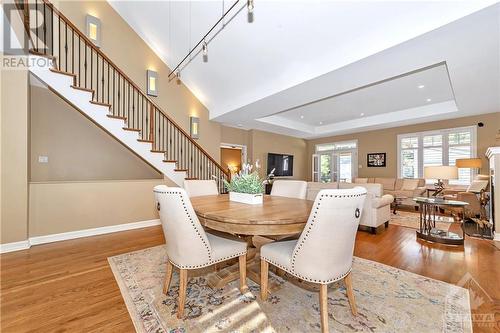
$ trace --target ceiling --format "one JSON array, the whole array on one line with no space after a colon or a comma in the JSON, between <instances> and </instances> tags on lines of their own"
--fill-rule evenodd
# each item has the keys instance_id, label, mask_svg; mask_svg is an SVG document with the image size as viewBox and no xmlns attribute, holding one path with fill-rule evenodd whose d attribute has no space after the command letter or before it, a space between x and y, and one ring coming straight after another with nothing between
<instances>
[{"instance_id":1,"label":"ceiling","mask_svg":"<svg viewBox=\"0 0 500 333\"><path fill-rule=\"evenodd\" d=\"M429 1L381 2L365 1L347 2L325 1L257 1L255 5L253 22L249 24L244 1L240 1L225 21L208 38L208 61L204 62L198 52L182 70L182 80L209 110L211 119L232 126L260 129L300 137L309 138L451 118L473 114L500 111L500 4L490 6L497 1ZM172 69L219 18L223 9L223 1L150 1L124 1L110 0L111 5ZM224 2L226 9L234 2Z\"/></svg>"}]
</instances>

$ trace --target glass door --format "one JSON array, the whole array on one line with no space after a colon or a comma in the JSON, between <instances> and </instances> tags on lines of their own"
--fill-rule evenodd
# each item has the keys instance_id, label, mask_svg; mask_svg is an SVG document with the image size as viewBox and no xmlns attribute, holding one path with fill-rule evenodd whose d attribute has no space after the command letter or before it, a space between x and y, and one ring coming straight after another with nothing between
<instances>
[{"instance_id":1,"label":"glass door","mask_svg":"<svg viewBox=\"0 0 500 333\"><path fill-rule=\"evenodd\" d=\"M313 155L312 164L312 180L315 182L321 182L325 183L341 181L342 182L352 182L353 178L357 177L357 148L343 148L338 149L324 150L317 151L317 153Z\"/></svg>"}]
</instances>

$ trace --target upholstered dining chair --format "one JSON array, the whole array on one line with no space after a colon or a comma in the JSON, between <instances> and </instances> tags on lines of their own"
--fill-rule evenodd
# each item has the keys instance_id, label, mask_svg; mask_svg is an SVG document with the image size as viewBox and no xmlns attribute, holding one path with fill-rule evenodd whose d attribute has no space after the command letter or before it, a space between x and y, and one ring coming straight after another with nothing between
<instances>
[{"instance_id":1,"label":"upholstered dining chair","mask_svg":"<svg viewBox=\"0 0 500 333\"><path fill-rule=\"evenodd\" d=\"M217 186L216 180L195 180L189 179L191 180L184 180L184 188L187 193L189 197L203 196L210 195L218 195L219 193Z\"/></svg>"},{"instance_id":2,"label":"upholstered dining chair","mask_svg":"<svg viewBox=\"0 0 500 333\"><path fill-rule=\"evenodd\" d=\"M351 274L355 237L367 192L363 187L356 187L352 189L326 189L319 192L316 198L307 223L298 240L281 241L263 245L260 252L261 262L261 299L267 300L268 271L269 264L273 265L298 278L312 283L319 284L319 295L322 332L328 332L327 290L328 284L343 279L347 289L347 294L353 315L357 315Z\"/></svg>"},{"instance_id":3,"label":"upholstered dining chair","mask_svg":"<svg viewBox=\"0 0 500 333\"><path fill-rule=\"evenodd\" d=\"M273 196L279 196L292 198L305 199L307 191L307 182L303 181L293 180L277 180L273 182L272 189L270 195Z\"/></svg>"},{"instance_id":4,"label":"upholstered dining chair","mask_svg":"<svg viewBox=\"0 0 500 333\"><path fill-rule=\"evenodd\" d=\"M159 185L154 188L155 197L166 242L167 260L166 274L163 291L166 295L169 288L174 265L180 270L179 293L177 317L182 318L184 314L188 276L188 271L205 267L234 258L239 257L240 283L240 290L243 294L246 289L246 262L247 244L236 240L232 240L216 236L205 232L196 215L185 190L181 188Z\"/></svg>"}]
</instances>

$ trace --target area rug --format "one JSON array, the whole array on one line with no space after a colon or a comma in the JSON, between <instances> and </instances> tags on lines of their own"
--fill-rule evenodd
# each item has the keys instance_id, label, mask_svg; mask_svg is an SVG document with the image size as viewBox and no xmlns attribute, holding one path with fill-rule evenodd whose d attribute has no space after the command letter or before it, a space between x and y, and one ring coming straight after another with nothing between
<instances>
[{"instance_id":1,"label":"area rug","mask_svg":"<svg viewBox=\"0 0 500 333\"><path fill-rule=\"evenodd\" d=\"M390 224L393 225L397 225L415 229L419 229L420 217L419 213L403 211L397 211L395 215L391 213L391 217ZM453 217L443 216L436 216L436 228L446 231L448 231L451 225L454 221Z\"/></svg>"},{"instance_id":2,"label":"area rug","mask_svg":"<svg viewBox=\"0 0 500 333\"><path fill-rule=\"evenodd\" d=\"M211 290L203 276L189 278L185 311L186 320L176 319L178 288L178 275L175 270L168 295L162 295L162 285L165 273L166 251L163 245L108 258L111 267L137 332L283 332L320 332L318 293L301 288L272 274L269 279L280 284L280 288L272 294L265 303L260 300L258 285L248 279L249 289L244 295L240 294L236 280L222 289ZM353 281L357 306L359 314L355 317L351 314L343 283L331 284L328 290L329 327L331 332L471 332L469 295L466 289L361 258L355 258L353 265Z\"/></svg>"}]
</instances>

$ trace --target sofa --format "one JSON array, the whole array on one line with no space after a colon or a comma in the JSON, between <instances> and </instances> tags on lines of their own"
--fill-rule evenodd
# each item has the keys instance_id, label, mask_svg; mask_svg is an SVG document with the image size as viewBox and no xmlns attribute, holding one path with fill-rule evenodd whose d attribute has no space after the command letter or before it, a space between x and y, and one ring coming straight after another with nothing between
<instances>
[{"instance_id":1,"label":"sofa","mask_svg":"<svg viewBox=\"0 0 500 333\"><path fill-rule=\"evenodd\" d=\"M426 186L425 179L421 178L416 179L386 178L376 177L374 178L354 178L353 183L358 184L369 184L374 183L381 184L383 188L383 193L392 195L393 197L402 196L407 197L407 199L403 200L401 204L413 206L417 207L418 205L413 201L413 197L424 196L426 191Z\"/></svg>"},{"instance_id":2,"label":"sofa","mask_svg":"<svg viewBox=\"0 0 500 333\"><path fill-rule=\"evenodd\" d=\"M392 195L383 193L383 186L380 184L370 183L358 184L341 182L338 188L345 189L352 188L358 186L366 188L367 192L367 196L365 201L364 208L360 221L360 225L363 226L368 227L372 233L377 233L377 228L383 224L387 227L391 216L391 211L390 206L394 199ZM337 183L330 183L308 182L306 199L310 200L314 200L321 189L337 189Z\"/></svg>"}]
</instances>

